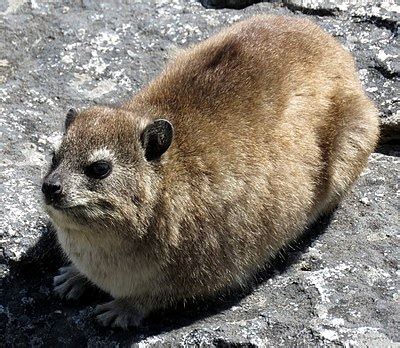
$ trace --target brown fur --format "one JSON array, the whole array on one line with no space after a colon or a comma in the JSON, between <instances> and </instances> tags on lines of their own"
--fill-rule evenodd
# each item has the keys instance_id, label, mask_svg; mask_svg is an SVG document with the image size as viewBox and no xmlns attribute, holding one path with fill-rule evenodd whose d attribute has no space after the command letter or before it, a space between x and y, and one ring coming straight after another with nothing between
<instances>
[{"instance_id":1,"label":"brown fur","mask_svg":"<svg viewBox=\"0 0 400 348\"><path fill-rule=\"evenodd\" d=\"M69 172L65 180L71 204L82 202L82 208L60 211L48 206L48 210L57 227L61 245L81 273L117 298L125 298L145 313L181 299L212 294L242 283L284 246L297 237L318 216L331 210L361 173L378 138L378 120L376 108L365 95L359 82L351 55L334 39L309 20L275 16L258 16L235 25L207 40L178 54L160 75L130 101L119 108L95 107L80 113L69 129L57 154L60 159L59 172ZM169 119L174 128L174 138L171 146L159 161L149 162L145 160L139 138L145 126L157 118ZM85 183L81 169L92 152L100 148L107 148L115 155L113 173L90 190Z\"/></svg>"}]
</instances>

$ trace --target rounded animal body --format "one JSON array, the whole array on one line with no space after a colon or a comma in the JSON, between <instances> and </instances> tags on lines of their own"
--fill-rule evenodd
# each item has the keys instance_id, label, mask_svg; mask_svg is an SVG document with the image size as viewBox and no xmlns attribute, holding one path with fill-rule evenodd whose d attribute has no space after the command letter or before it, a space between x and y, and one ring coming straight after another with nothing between
<instances>
[{"instance_id":1,"label":"rounded animal body","mask_svg":"<svg viewBox=\"0 0 400 348\"><path fill-rule=\"evenodd\" d=\"M61 246L73 265L56 279L56 289L62 296L71 297L80 292L82 279L86 278L115 297L116 301L98 308L100 322L117 326L137 325L148 312L186 298L206 296L243 284L284 246L295 239L319 216L332 210L361 173L378 139L378 112L361 87L351 55L332 37L309 20L278 16L257 16L234 25L205 41L180 52L158 77L125 104L117 107L96 106L78 113L68 112L65 134L44 182L45 206L55 225Z\"/></svg>"}]
</instances>

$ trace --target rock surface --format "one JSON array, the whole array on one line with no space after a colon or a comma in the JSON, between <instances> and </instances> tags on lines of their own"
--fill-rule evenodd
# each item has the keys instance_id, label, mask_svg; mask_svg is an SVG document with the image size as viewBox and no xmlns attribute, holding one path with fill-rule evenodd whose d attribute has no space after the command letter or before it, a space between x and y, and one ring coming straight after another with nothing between
<instances>
[{"instance_id":1,"label":"rock surface","mask_svg":"<svg viewBox=\"0 0 400 348\"><path fill-rule=\"evenodd\" d=\"M305 6L299 1L260 3L238 11L206 9L196 1L173 0L123 2L105 1L57 2L15 0L1 3L2 21L0 48L0 129L1 135L0 240L1 244L0 265L1 282L0 333L6 346L25 345L39 346L78 345L98 346L144 344L239 346L345 345L350 346L388 346L400 341L399 292L399 157L400 117L399 110L400 70L398 30L399 6L372 4L365 7L337 6L328 1ZM40 177L52 146L58 139L65 114L69 107L83 107L97 103L108 103L126 99L160 71L170 51L205 39L220 28L256 13L275 13L311 17L340 40L355 55L363 84L381 111L382 129L382 153L372 154L368 168L351 193L331 218L322 220L312 229L268 271L261 275L253 290L234 293L227 298L205 303L195 303L174 311L155 314L140 329L127 332L100 329L91 321L91 309L106 296L94 291L78 304L63 304L51 295L52 276L62 261L45 216L40 207Z\"/></svg>"}]
</instances>

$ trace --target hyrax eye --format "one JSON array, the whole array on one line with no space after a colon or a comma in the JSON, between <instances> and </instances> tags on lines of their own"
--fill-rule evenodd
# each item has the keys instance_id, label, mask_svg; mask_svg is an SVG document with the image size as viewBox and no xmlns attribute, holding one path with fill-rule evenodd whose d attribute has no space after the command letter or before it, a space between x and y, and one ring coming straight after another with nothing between
<instances>
[{"instance_id":1,"label":"hyrax eye","mask_svg":"<svg viewBox=\"0 0 400 348\"><path fill-rule=\"evenodd\" d=\"M85 173L88 177L96 179L103 179L107 177L111 172L112 168L111 164L105 161L98 161L91 164L85 169Z\"/></svg>"}]
</instances>

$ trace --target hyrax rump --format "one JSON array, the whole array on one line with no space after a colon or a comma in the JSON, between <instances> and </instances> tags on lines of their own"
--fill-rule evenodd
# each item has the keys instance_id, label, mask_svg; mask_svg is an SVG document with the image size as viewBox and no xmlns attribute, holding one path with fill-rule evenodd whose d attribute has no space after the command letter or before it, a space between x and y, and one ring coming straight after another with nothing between
<instances>
[{"instance_id":1,"label":"hyrax rump","mask_svg":"<svg viewBox=\"0 0 400 348\"><path fill-rule=\"evenodd\" d=\"M299 236L307 225L334 207L363 170L378 138L377 110L365 95L359 82L351 55L333 38L308 20L277 16L258 16L237 24L201 43L179 53L161 74L131 100L119 107L96 106L78 113L72 110L67 116L64 136L42 187L48 213L56 226L59 242L72 263L55 278L55 289L62 297L75 298L82 293L84 284L88 279L116 299L97 308L97 319L104 325L122 326L137 325L149 312L186 298L208 296L242 284L287 244Z\"/></svg>"}]
</instances>

